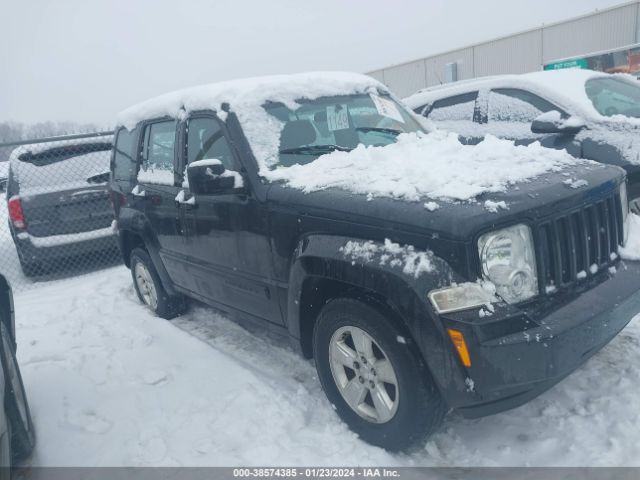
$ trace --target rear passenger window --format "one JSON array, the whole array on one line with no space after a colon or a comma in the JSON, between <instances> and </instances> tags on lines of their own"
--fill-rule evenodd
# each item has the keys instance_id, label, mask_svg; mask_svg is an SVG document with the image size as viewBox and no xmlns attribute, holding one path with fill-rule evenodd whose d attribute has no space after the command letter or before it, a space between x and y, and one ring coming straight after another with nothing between
<instances>
[{"instance_id":1,"label":"rear passenger window","mask_svg":"<svg viewBox=\"0 0 640 480\"><path fill-rule=\"evenodd\" d=\"M231 148L218 121L212 118L202 117L204 118L194 118L188 121L187 146L187 163L189 164L195 161L206 159L215 159L220 160L227 170L236 170Z\"/></svg>"},{"instance_id":2,"label":"rear passenger window","mask_svg":"<svg viewBox=\"0 0 640 480\"><path fill-rule=\"evenodd\" d=\"M490 92L489 99L489 108L488 117L489 121L502 122L531 123L536 118L542 114L552 110L559 110L556 106L538 96L526 91L517 89L497 89Z\"/></svg>"},{"instance_id":3,"label":"rear passenger window","mask_svg":"<svg viewBox=\"0 0 640 480\"><path fill-rule=\"evenodd\" d=\"M473 121L475 103L477 96L477 91L440 100L435 102L428 112L425 112L429 119L436 121Z\"/></svg>"},{"instance_id":4,"label":"rear passenger window","mask_svg":"<svg viewBox=\"0 0 640 480\"><path fill-rule=\"evenodd\" d=\"M172 120L155 123L147 125L144 130L141 157L141 163L137 178L139 182L144 183L170 185L174 185L175 181L174 170L175 148L176 128L177 122Z\"/></svg>"},{"instance_id":5,"label":"rear passenger window","mask_svg":"<svg viewBox=\"0 0 640 480\"><path fill-rule=\"evenodd\" d=\"M129 181L135 172L135 159L133 155L133 150L134 132L130 132L125 128L121 128L117 134L114 153L114 162L113 179L117 181Z\"/></svg>"}]
</instances>

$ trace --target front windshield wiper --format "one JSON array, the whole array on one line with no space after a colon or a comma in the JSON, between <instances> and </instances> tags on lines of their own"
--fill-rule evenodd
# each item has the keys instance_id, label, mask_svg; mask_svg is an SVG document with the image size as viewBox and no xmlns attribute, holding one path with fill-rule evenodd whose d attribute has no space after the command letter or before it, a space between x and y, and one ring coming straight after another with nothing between
<instances>
[{"instance_id":1,"label":"front windshield wiper","mask_svg":"<svg viewBox=\"0 0 640 480\"><path fill-rule=\"evenodd\" d=\"M386 133L391 134L396 136L404 132L402 132L402 131L390 128L378 127L356 127L355 129L356 131L369 132L375 132Z\"/></svg>"},{"instance_id":2,"label":"front windshield wiper","mask_svg":"<svg viewBox=\"0 0 640 480\"><path fill-rule=\"evenodd\" d=\"M279 150L279 154L291 154L312 155L326 153L330 153L334 151L350 151L353 149L337 145L309 145L298 147Z\"/></svg>"}]
</instances>

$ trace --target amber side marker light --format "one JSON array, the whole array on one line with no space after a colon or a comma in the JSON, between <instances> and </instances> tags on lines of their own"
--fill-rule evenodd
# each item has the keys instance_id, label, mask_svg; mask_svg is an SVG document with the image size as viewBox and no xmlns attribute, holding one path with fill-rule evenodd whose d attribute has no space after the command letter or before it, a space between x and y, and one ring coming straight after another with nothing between
<instances>
[{"instance_id":1,"label":"amber side marker light","mask_svg":"<svg viewBox=\"0 0 640 480\"><path fill-rule=\"evenodd\" d=\"M471 367L471 361L468 349L463 335L460 331L452 329L446 329L455 347L460 359L462 363L465 367Z\"/></svg>"}]
</instances>

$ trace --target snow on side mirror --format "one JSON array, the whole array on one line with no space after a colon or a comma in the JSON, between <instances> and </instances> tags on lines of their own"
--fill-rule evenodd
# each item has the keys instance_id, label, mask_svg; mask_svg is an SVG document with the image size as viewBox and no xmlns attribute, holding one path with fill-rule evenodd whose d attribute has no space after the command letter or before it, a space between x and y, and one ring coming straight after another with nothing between
<instances>
[{"instance_id":1,"label":"snow on side mirror","mask_svg":"<svg viewBox=\"0 0 640 480\"><path fill-rule=\"evenodd\" d=\"M585 122L579 117L575 116L571 116L567 118L562 118L562 115L557 110L552 110L539 116L532 122L531 129L532 133L545 134L575 134L582 130L585 126Z\"/></svg>"},{"instance_id":2,"label":"snow on side mirror","mask_svg":"<svg viewBox=\"0 0 640 480\"><path fill-rule=\"evenodd\" d=\"M193 162L187 166L186 176L187 180L183 186L188 187L193 194L207 194L218 193L243 187L242 177L238 172L227 170L220 160L216 159L204 159Z\"/></svg>"}]
</instances>

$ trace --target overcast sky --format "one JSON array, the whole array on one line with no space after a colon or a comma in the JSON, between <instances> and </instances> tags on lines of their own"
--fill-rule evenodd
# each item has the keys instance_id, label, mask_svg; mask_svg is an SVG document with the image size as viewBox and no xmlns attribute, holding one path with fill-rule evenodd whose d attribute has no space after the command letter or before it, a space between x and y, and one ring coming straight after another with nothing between
<instances>
[{"instance_id":1,"label":"overcast sky","mask_svg":"<svg viewBox=\"0 0 640 480\"><path fill-rule=\"evenodd\" d=\"M54 120L94 121L110 125L118 111L146 98L178 88L241 77L312 70L346 70L364 72L564 19L621 3L617 0L330 0L315 1L293 0L0 0L0 119L30 122Z\"/></svg>"}]
</instances>

